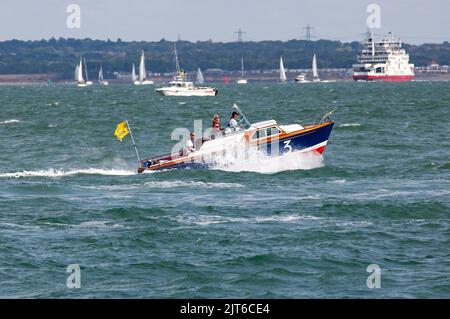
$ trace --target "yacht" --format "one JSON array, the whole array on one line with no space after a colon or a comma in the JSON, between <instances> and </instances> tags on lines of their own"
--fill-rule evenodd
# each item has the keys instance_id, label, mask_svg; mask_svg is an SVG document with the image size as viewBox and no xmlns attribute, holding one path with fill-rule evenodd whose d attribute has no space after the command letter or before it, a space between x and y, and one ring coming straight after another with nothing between
<instances>
[{"instance_id":1,"label":"yacht","mask_svg":"<svg viewBox=\"0 0 450 319\"><path fill-rule=\"evenodd\" d=\"M240 84L246 84L248 83L247 79L244 78L244 65L243 58L241 58L241 78L237 80L237 83Z\"/></svg>"},{"instance_id":2,"label":"yacht","mask_svg":"<svg viewBox=\"0 0 450 319\"><path fill-rule=\"evenodd\" d=\"M201 87L196 87L192 81L188 81L186 72L180 68L176 47L174 44L174 48L176 67L176 73L173 79L169 84L169 86L165 87L158 88L154 91L165 96L215 96L218 92L217 88L203 86Z\"/></svg>"},{"instance_id":3,"label":"yacht","mask_svg":"<svg viewBox=\"0 0 450 319\"><path fill-rule=\"evenodd\" d=\"M99 84L104 86L108 86L109 85L108 81L104 80L103 73L102 64L99 71L98 80Z\"/></svg>"},{"instance_id":4,"label":"yacht","mask_svg":"<svg viewBox=\"0 0 450 319\"><path fill-rule=\"evenodd\" d=\"M139 67L139 78L136 80L134 80L134 84L137 85L150 85L154 84L154 82L146 79L145 59L144 51L142 51ZM134 68L134 63L133 65L133 70Z\"/></svg>"},{"instance_id":5,"label":"yacht","mask_svg":"<svg viewBox=\"0 0 450 319\"><path fill-rule=\"evenodd\" d=\"M86 60L80 57L80 61L75 70L75 80L77 84L78 87L85 87L89 86L93 84L92 81L88 81L87 69L86 64ZM85 79L83 76L83 60L84 62Z\"/></svg>"},{"instance_id":6,"label":"yacht","mask_svg":"<svg viewBox=\"0 0 450 319\"><path fill-rule=\"evenodd\" d=\"M306 77L306 73L302 73L298 74L295 78L295 82L298 83L307 83L311 82L307 80Z\"/></svg>"},{"instance_id":7,"label":"yacht","mask_svg":"<svg viewBox=\"0 0 450 319\"><path fill-rule=\"evenodd\" d=\"M281 56L280 59L280 64L279 68L280 78L280 82L286 82L286 80L287 80L284 66L283 61Z\"/></svg>"}]
</instances>

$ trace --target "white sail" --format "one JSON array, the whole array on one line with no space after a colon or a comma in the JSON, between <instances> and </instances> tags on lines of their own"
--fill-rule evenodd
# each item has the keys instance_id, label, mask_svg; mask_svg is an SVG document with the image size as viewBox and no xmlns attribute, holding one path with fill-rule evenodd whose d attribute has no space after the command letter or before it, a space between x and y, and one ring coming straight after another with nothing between
<instances>
[{"instance_id":1,"label":"white sail","mask_svg":"<svg viewBox=\"0 0 450 319\"><path fill-rule=\"evenodd\" d=\"M132 71L132 80L133 82L137 81L136 71L135 70L135 66L133 62Z\"/></svg>"},{"instance_id":2,"label":"white sail","mask_svg":"<svg viewBox=\"0 0 450 319\"><path fill-rule=\"evenodd\" d=\"M241 58L241 77L244 78L244 65L243 58Z\"/></svg>"},{"instance_id":3,"label":"white sail","mask_svg":"<svg viewBox=\"0 0 450 319\"><path fill-rule=\"evenodd\" d=\"M142 51L140 63L139 68L139 81L141 82L145 81L146 76L145 63L144 51Z\"/></svg>"},{"instance_id":4,"label":"white sail","mask_svg":"<svg viewBox=\"0 0 450 319\"><path fill-rule=\"evenodd\" d=\"M79 68L77 64L74 75L75 82L76 80L78 83L78 70Z\"/></svg>"},{"instance_id":5,"label":"white sail","mask_svg":"<svg viewBox=\"0 0 450 319\"><path fill-rule=\"evenodd\" d=\"M202 84L204 84L204 78L202 72L200 68L198 68L197 73L197 83Z\"/></svg>"},{"instance_id":6,"label":"white sail","mask_svg":"<svg viewBox=\"0 0 450 319\"><path fill-rule=\"evenodd\" d=\"M83 65L82 60L80 57L80 62L78 67L77 68L78 73L77 77L77 81L80 83L83 83L84 82L83 75Z\"/></svg>"},{"instance_id":7,"label":"white sail","mask_svg":"<svg viewBox=\"0 0 450 319\"><path fill-rule=\"evenodd\" d=\"M287 78L286 79L286 75L283 63L282 57L280 57L280 66L279 70L280 74L280 81L285 82Z\"/></svg>"},{"instance_id":8,"label":"white sail","mask_svg":"<svg viewBox=\"0 0 450 319\"><path fill-rule=\"evenodd\" d=\"M320 81L319 76L318 78L318 74L317 63L316 54L314 54L313 59L312 65L313 79L315 81Z\"/></svg>"},{"instance_id":9,"label":"white sail","mask_svg":"<svg viewBox=\"0 0 450 319\"><path fill-rule=\"evenodd\" d=\"M103 75L102 65L99 71L98 80L100 82L102 82L104 80Z\"/></svg>"},{"instance_id":10,"label":"white sail","mask_svg":"<svg viewBox=\"0 0 450 319\"><path fill-rule=\"evenodd\" d=\"M90 81L88 79L87 65L85 57L84 60L84 64L85 72L86 82Z\"/></svg>"}]
</instances>

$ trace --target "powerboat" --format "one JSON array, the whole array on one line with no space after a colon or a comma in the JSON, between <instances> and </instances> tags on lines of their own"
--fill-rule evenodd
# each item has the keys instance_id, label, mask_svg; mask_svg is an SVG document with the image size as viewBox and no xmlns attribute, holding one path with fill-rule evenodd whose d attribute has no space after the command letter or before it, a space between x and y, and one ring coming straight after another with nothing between
<instances>
[{"instance_id":1,"label":"powerboat","mask_svg":"<svg viewBox=\"0 0 450 319\"><path fill-rule=\"evenodd\" d=\"M181 69L179 63L176 47L174 44L175 59L176 63L176 73L173 79L169 84L169 86L155 89L156 92L165 96L216 96L218 92L217 88L203 86L199 87L196 87L193 82L187 80L187 76L184 70Z\"/></svg>"},{"instance_id":2,"label":"powerboat","mask_svg":"<svg viewBox=\"0 0 450 319\"><path fill-rule=\"evenodd\" d=\"M218 88L206 87L196 87L193 82L187 81L186 76L184 72L180 70L178 74L174 77L173 81L169 82L169 86L165 87L158 88L154 91L165 96L215 96L218 92Z\"/></svg>"},{"instance_id":3,"label":"powerboat","mask_svg":"<svg viewBox=\"0 0 450 319\"><path fill-rule=\"evenodd\" d=\"M305 73L301 73L295 77L295 82L298 83L307 83L310 81L306 80L306 75Z\"/></svg>"},{"instance_id":4,"label":"powerboat","mask_svg":"<svg viewBox=\"0 0 450 319\"><path fill-rule=\"evenodd\" d=\"M217 134L195 141L195 151L186 151L186 148L173 149L172 153L138 160L138 173L179 168L207 168L213 166L217 159L243 151L245 153L256 150L270 156L280 156L287 153L294 152L302 153L309 152L323 153L335 122L329 119L332 112L325 114L318 123L303 125L298 124L280 125L274 119L250 124L245 114L234 104L233 109L242 117L236 129L228 128Z\"/></svg>"}]
</instances>

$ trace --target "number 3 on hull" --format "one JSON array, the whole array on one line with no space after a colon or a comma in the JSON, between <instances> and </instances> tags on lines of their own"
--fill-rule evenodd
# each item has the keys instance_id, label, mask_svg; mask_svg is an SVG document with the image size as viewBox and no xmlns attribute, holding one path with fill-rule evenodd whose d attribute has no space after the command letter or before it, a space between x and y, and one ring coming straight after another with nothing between
<instances>
[{"instance_id":1,"label":"number 3 on hull","mask_svg":"<svg viewBox=\"0 0 450 319\"><path fill-rule=\"evenodd\" d=\"M292 152L292 146L290 144L291 140L286 140L288 141L284 141L284 149L287 149L286 153Z\"/></svg>"}]
</instances>

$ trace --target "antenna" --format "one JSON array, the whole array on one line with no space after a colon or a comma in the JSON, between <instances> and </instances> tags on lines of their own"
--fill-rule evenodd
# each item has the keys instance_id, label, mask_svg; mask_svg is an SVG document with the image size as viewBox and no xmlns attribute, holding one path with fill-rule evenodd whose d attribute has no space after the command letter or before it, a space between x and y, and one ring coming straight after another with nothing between
<instances>
[{"instance_id":1,"label":"antenna","mask_svg":"<svg viewBox=\"0 0 450 319\"><path fill-rule=\"evenodd\" d=\"M176 43L174 43L174 52L175 56L176 72L179 74L180 73L180 69L178 57L177 52Z\"/></svg>"},{"instance_id":2,"label":"antenna","mask_svg":"<svg viewBox=\"0 0 450 319\"><path fill-rule=\"evenodd\" d=\"M242 42L240 43L244 42L243 37L244 33L245 34L247 33L245 32L240 28L239 27L238 31L234 32L234 34L237 34L237 42Z\"/></svg>"},{"instance_id":3,"label":"antenna","mask_svg":"<svg viewBox=\"0 0 450 319\"><path fill-rule=\"evenodd\" d=\"M306 35L301 37L304 38L308 41L311 41L312 38L317 38L311 34L311 30L315 29L313 28L315 27L311 27L308 23L307 26L302 29L306 31L305 34Z\"/></svg>"}]
</instances>

